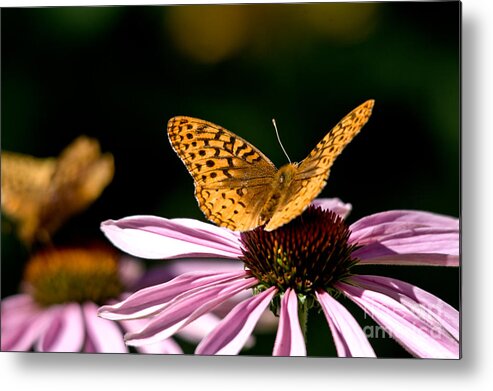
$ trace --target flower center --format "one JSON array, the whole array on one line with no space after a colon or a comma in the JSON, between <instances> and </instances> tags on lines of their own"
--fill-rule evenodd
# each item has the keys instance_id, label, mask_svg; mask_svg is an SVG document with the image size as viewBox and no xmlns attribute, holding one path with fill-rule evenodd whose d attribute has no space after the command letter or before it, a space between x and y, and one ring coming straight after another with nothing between
<instances>
[{"instance_id":1,"label":"flower center","mask_svg":"<svg viewBox=\"0 0 493 391\"><path fill-rule=\"evenodd\" d=\"M250 271L260 282L258 289L262 290L274 285L282 292L291 287L300 295L311 296L319 289L330 291L334 283L348 277L350 268L358 261L350 256L357 246L347 244L351 232L340 216L333 212L310 206L303 214L289 223L271 232L264 231L262 227L241 234L241 241L243 245L243 255L241 259Z\"/></svg>"},{"instance_id":2,"label":"flower center","mask_svg":"<svg viewBox=\"0 0 493 391\"><path fill-rule=\"evenodd\" d=\"M69 302L79 302L92 301L100 305L111 298L117 298L124 288L118 273L118 261L117 254L108 249L90 248L64 248L43 250L32 257L26 267L25 278L29 291L38 304L45 306Z\"/></svg>"}]
</instances>

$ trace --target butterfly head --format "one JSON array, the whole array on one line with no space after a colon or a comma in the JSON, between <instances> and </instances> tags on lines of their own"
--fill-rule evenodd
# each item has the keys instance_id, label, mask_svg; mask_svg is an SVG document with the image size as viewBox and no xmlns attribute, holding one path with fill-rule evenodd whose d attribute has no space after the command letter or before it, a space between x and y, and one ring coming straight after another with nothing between
<instances>
[{"instance_id":1,"label":"butterfly head","mask_svg":"<svg viewBox=\"0 0 493 391\"><path fill-rule=\"evenodd\" d=\"M276 174L276 181L282 189L283 188L289 186L293 180L297 172L297 163L288 163L280 168Z\"/></svg>"}]
</instances>

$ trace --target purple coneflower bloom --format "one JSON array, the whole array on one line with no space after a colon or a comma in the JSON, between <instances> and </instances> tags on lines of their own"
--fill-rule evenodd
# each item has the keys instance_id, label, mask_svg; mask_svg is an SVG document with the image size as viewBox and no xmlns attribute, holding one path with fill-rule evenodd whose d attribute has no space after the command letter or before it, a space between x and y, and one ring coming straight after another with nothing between
<instances>
[{"instance_id":1,"label":"purple coneflower bloom","mask_svg":"<svg viewBox=\"0 0 493 391\"><path fill-rule=\"evenodd\" d=\"M137 284L141 287L144 279L152 278L152 272L146 274L139 263L127 257L120 257L110 248L89 246L84 248L79 247L48 248L36 253L27 263L23 284L23 292L3 299L1 305L1 351L84 352L124 353L129 351L123 340L124 332L143 328L147 320L138 320L121 322L121 327L116 323L98 317L97 310L101 304L114 303L130 295L130 287ZM211 329L220 321L210 314L199 319L182 333L183 337L195 342L203 337L203 330ZM156 343L137 348L137 352L148 353L182 354L182 349L173 339L169 338Z\"/></svg>"},{"instance_id":2,"label":"purple coneflower bloom","mask_svg":"<svg viewBox=\"0 0 493 391\"><path fill-rule=\"evenodd\" d=\"M260 317L268 307L280 317L273 352L277 356L306 356L305 333L308 309L321 308L327 320L338 355L346 357L374 357L375 353L361 327L337 298L342 295L353 301L412 355L425 358L458 358L460 354L459 341L459 312L437 297L408 283L388 277L355 274L353 266L368 264L441 266L459 266L459 221L455 218L420 211L400 210L378 213L363 218L348 227L343 220L352 207L336 199L319 199L299 217L276 230L267 232L260 228L248 232L238 233L191 219L167 219L150 216L135 216L102 223L102 231L117 247L133 255L145 258L231 258L243 262L244 270L232 272L201 271L185 273L166 283L149 287L136 292L118 304L102 306L99 315L107 319L122 320L149 317L150 321L139 331L125 334L127 345L140 346L166 339L215 307L246 290L254 293L236 305L197 346L195 354L238 354L251 334Z\"/></svg>"}]
</instances>

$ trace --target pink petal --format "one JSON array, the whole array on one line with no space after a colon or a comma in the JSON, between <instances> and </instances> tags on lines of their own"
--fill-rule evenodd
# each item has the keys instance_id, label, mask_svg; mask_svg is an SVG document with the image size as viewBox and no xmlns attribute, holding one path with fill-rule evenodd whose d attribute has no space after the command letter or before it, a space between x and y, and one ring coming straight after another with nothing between
<instances>
[{"instance_id":1,"label":"pink petal","mask_svg":"<svg viewBox=\"0 0 493 391\"><path fill-rule=\"evenodd\" d=\"M351 225L351 230L355 236L360 231L364 232L368 228L372 228L383 224L392 223L411 224L415 226L451 228L459 228L459 220L456 218L429 212L409 210L392 210L373 214L365 217L364 217Z\"/></svg>"},{"instance_id":2,"label":"pink petal","mask_svg":"<svg viewBox=\"0 0 493 391\"><path fill-rule=\"evenodd\" d=\"M1 304L1 323L2 331L8 328L17 328L20 324L25 323L26 319L30 318L38 314L42 311L39 307L33 300L31 296L27 294L19 294L3 298Z\"/></svg>"},{"instance_id":3,"label":"pink petal","mask_svg":"<svg viewBox=\"0 0 493 391\"><path fill-rule=\"evenodd\" d=\"M198 343L217 326L221 322L221 318L212 313L206 313L183 328L179 332L179 336L182 338L194 343Z\"/></svg>"},{"instance_id":4,"label":"pink petal","mask_svg":"<svg viewBox=\"0 0 493 391\"><path fill-rule=\"evenodd\" d=\"M2 301L1 334L1 351L28 351L33 346L35 342L44 331L51 321L51 312L48 310L43 311L33 305L33 307L27 309L27 303L24 304L19 311L9 305L5 309ZM21 302L14 299L9 303Z\"/></svg>"},{"instance_id":5,"label":"pink petal","mask_svg":"<svg viewBox=\"0 0 493 391\"><path fill-rule=\"evenodd\" d=\"M439 328L435 329L427 322L409 310L407 307L390 297L381 293L353 286L343 283L337 283L336 287L372 317L387 333L412 354L418 357L427 358L459 358L459 343L448 333Z\"/></svg>"},{"instance_id":6,"label":"pink petal","mask_svg":"<svg viewBox=\"0 0 493 391\"><path fill-rule=\"evenodd\" d=\"M134 287L135 283L141 279L145 272L145 267L141 261L139 261L133 257L126 255L124 255L119 258L118 267L118 272L120 279L125 287Z\"/></svg>"},{"instance_id":7,"label":"pink petal","mask_svg":"<svg viewBox=\"0 0 493 391\"><path fill-rule=\"evenodd\" d=\"M244 271L244 264L238 260L220 259L187 259L171 260L158 266L151 267L146 272L136 283L131 285L131 290L134 291L155 285L158 285L168 281L180 275L195 272L212 272L219 273Z\"/></svg>"},{"instance_id":8,"label":"pink petal","mask_svg":"<svg viewBox=\"0 0 493 391\"><path fill-rule=\"evenodd\" d=\"M366 217L350 226L351 232L350 242L364 247L354 251L353 255L361 260L361 264L390 264L444 266L459 266L459 224L458 219L426 212L408 211L389 211Z\"/></svg>"},{"instance_id":9,"label":"pink petal","mask_svg":"<svg viewBox=\"0 0 493 391\"><path fill-rule=\"evenodd\" d=\"M330 210L334 212L340 216L340 217L345 218L348 216L352 209L352 205L348 203L344 203L338 198L318 198L311 202L312 206L320 207L325 210Z\"/></svg>"},{"instance_id":10,"label":"pink petal","mask_svg":"<svg viewBox=\"0 0 493 391\"><path fill-rule=\"evenodd\" d=\"M324 291L319 291L316 295L325 315L332 333L337 352L339 357L376 357L375 353L362 329L346 308Z\"/></svg>"},{"instance_id":11,"label":"pink petal","mask_svg":"<svg viewBox=\"0 0 493 391\"><path fill-rule=\"evenodd\" d=\"M274 346L273 356L306 356L306 347L304 337L300 326L298 312L298 299L295 291L290 288L288 288L282 297L278 329Z\"/></svg>"},{"instance_id":12,"label":"pink petal","mask_svg":"<svg viewBox=\"0 0 493 391\"><path fill-rule=\"evenodd\" d=\"M205 355L236 355L242 349L253 330L257 322L269 304L276 291L275 287L271 287L263 292L244 301L236 306L221 322L197 347L195 353Z\"/></svg>"},{"instance_id":13,"label":"pink petal","mask_svg":"<svg viewBox=\"0 0 493 391\"><path fill-rule=\"evenodd\" d=\"M226 300L243 290L255 285L259 282L254 277L237 281L233 281L214 286L209 286L204 289L196 290L192 293L188 292L175 298L162 312L152 318L145 328L138 332L125 335L125 340L128 345L138 346L159 341L168 338L181 329Z\"/></svg>"},{"instance_id":14,"label":"pink petal","mask_svg":"<svg viewBox=\"0 0 493 391\"><path fill-rule=\"evenodd\" d=\"M460 332L459 329L459 312L451 306L437 297L417 287L405 282L395 279L387 277L368 275L359 275L351 277L351 283L361 287L382 293L398 301L418 316L432 325L432 327L442 327L458 341Z\"/></svg>"},{"instance_id":15,"label":"pink petal","mask_svg":"<svg viewBox=\"0 0 493 391\"><path fill-rule=\"evenodd\" d=\"M193 259L187 260L174 261L170 261L169 270L172 274L179 275L186 273L200 271L213 271L218 273L233 272L238 272L244 270L244 264L238 260L219 259L215 260L205 259L197 260Z\"/></svg>"},{"instance_id":16,"label":"pink petal","mask_svg":"<svg viewBox=\"0 0 493 391\"><path fill-rule=\"evenodd\" d=\"M249 276L248 272L242 271L243 272L229 273L200 272L184 274L179 276L172 280L165 283L143 289L134 293L121 302L114 305L108 305L102 306L99 310L99 316L107 319L116 320L133 319L148 316L160 311L167 306L169 302L184 293L193 293L196 289L201 290L205 287L243 278Z\"/></svg>"},{"instance_id":17,"label":"pink petal","mask_svg":"<svg viewBox=\"0 0 493 391\"><path fill-rule=\"evenodd\" d=\"M183 351L177 342L170 338L165 339L165 340L140 346L136 348L140 353L151 354L183 354ZM121 321L120 323L127 332L131 332L136 330L141 329L148 323L149 319L134 319L136 320Z\"/></svg>"},{"instance_id":18,"label":"pink petal","mask_svg":"<svg viewBox=\"0 0 493 391\"><path fill-rule=\"evenodd\" d=\"M78 352L82 350L85 335L84 330L84 322L80 305L76 303L69 303L54 308L53 316L51 320L51 324L44 331L37 345L37 350L45 352Z\"/></svg>"},{"instance_id":19,"label":"pink petal","mask_svg":"<svg viewBox=\"0 0 493 391\"><path fill-rule=\"evenodd\" d=\"M178 343L171 338L168 338L164 340L156 343L152 343L140 346L135 348L141 353L150 354L165 354L169 355L174 354L178 355L183 354L183 351Z\"/></svg>"},{"instance_id":20,"label":"pink petal","mask_svg":"<svg viewBox=\"0 0 493 391\"><path fill-rule=\"evenodd\" d=\"M219 306L213 309L214 313L207 313L201 316L180 330L177 334L181 338L194 343L197 344L205 337L216 328L221 321L227 314L221 317L216 316L217 308L225 306L222 302ZM249 336L244 344L244 348L251 348L255 343L255 339L253 336ZM235 302L237 297L242 296L243 292L250 292L248 291L241 291L231 299L227 300L227 302ZM251 291L247 297L252 297Z\"/></svg>"},{"instance_id":21,"label":"pink petal","mask_svg":"<svg viewBox=\"0 0 493 391\"><path fill-rule=\"evenodd\" d=\"M360 265L391 265L414 266L431 266L454 267L458 267L460 264L460 259L458 255L436 254L427 253L415 254L393 254L383 255L382 253L378 254L380 252L376 247L378 246L371 246L366 254L361 255L371 257L367 259L360 259L358 263ZM357 254L356 250L353 254ZM388 250L384 250L385 253Z\"/></svg>"},{"instance_id":22,"label":"pink petal","mask_svg":"<svg viewBox=\"0 0 493 391\"><path fill-rule=\"evenodd\" d=\"M219 318L224 318L236 305L245 300L252 297L252 290L244 290L228 300L222 303L213 309L214 318L218 319L213 326L215 327L219 322ZM256 325L256 330L263 332L271 332L277 329L278 319L271 311L264 311ZM253 346L255 338L253 336L247 340L245 347L247 348ZM180 336L192 326L200 319L200 317L197 321L180 331ZM200 333L200 338L196 338L195 341L200 341L205 336L202 330ZM211 327L208 331L211 331L213 327ZM209 316L213 314L205 314Z\"/></svg>"},{"instance_id":23,"label":"pink petal","mask_svg":"<svg viewBox=\"0 0 493 391\"><path fill-rule=\"evenodd\" d=\"M104 233L115 246L132 255L150 259L162 259L200 257L213 257L236 258L242 255L240 247L239 236L231 231L217 226L190 219L168 219L152 216L134 216L116 220L109 220L102 223L101 228Z\"/></svg>"},{"instance_id":24,"label":"pink petal","mask_svg":"<svg viewBox=\"0 0 493 391\"><path fill-rule=\"evenodd\" d=\"M123 333L122 331L115 322L99 318L97 315L97 305L91 302L87 302L82 305L82 307L87 333L87 338L90 339L90 345L94 352L109 353L126 353L128 350L123 340Z\"/></svg>"},{"instance_id":25,"label":"pink petal","mask_svg":"<svg viewBox=\"0 0 493 391\"><path fill-rule=\"evenodd\" d=\"M354 242L365 247L354 252L358 257L367 259L371 256L375 257L390 255L419 253L417 254L446 254L458 256L459 250L459 232L455 230L446 228L412 227L394 224L376 227L372 233L373 236L362 241ZM351 243L354 239L351 235Z\"/></svg>"},{"instance_id":26,"label":"pink petal","mask_svg":"<svg viewBox=\"0 0 493 391\"><path fill-rule=\"evenodd\" d=\"M21 310L26 307L32 308L35 305L31 296L27 294L23 293L22 294L18 294L6 297L1 300L1 308L2 312L7 311L9 312L13 310L17 311Z\"/></svg>"}]
</instances>

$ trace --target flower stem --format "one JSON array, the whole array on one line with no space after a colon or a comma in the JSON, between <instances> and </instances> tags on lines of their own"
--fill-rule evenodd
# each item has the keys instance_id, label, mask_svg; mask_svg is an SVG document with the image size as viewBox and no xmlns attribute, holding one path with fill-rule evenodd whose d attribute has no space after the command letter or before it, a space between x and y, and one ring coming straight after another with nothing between
<instances>
[{"instance_id":1,"label":"flower stem","mask_svg":"<svg viewBox=\"0 0 493 391\"><path fill-rule=\"evenodd\" d=\"M298 315L300 323L300 325L304 338L306 344L307 341L307 334L308 312L308 307L309 309L308 303L305 296L299 298Z\"/></svg>"}]
</instances>

